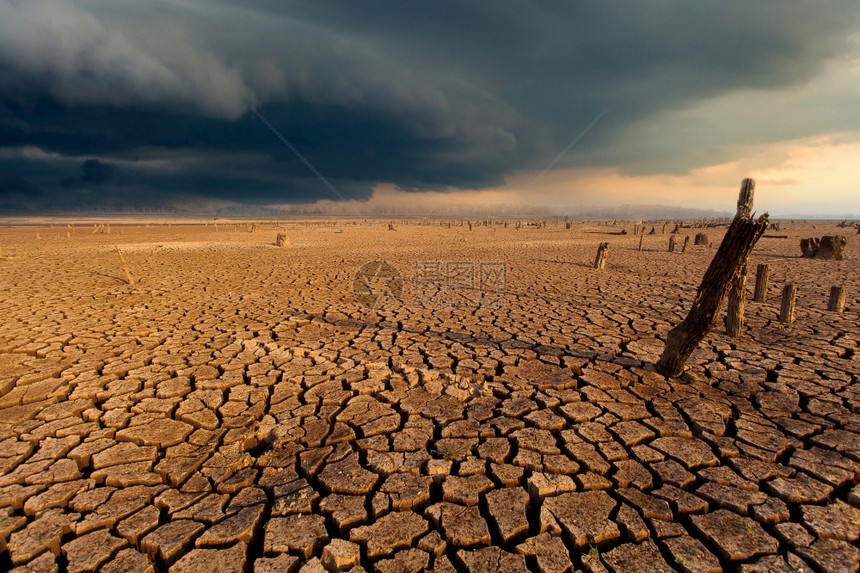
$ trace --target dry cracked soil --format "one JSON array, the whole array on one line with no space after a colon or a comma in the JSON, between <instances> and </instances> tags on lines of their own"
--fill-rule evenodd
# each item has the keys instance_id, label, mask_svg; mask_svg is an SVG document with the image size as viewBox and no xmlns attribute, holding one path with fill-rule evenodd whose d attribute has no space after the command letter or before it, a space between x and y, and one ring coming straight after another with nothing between
<instances>
[{"instance_id":1,"label":"dry cracked soil","mask_svg":"<svg viewBox=\"0 0 860 573\"><path fill-rule=\"evenodd\" d=\"M171 222L116 221L103 227L82 221L17 221L0 229L0 569L19 571L380 571L700 572L857 571L860 558L860 380L858 374L860 235L831 223L787 223L763 237L751 257L745 335L729 339L721 325L705 338L681 378L664 378L652 368L669 329L683 318L725 228L680 228L677 252L667 252L671 227L647 225L641 246L632 224L550 222L546 226L425 221L389 221ZM800 238L840 232L848 237L845 261L800 259ZM782 287L788 281L798 285L797 320L789 325L777 321ZM758 262L771 268L767 300L751 301ZM843 285L848 296L844 313L826 310L830 286ZM600 242L610 243L606 269L591 268ZM712 246L680 244L698 232L708 233ZM120 249L135 284L128 285L114 245ZM277 233L287 233L291 247L275 247Z\"/></svg>"}]
</instances>

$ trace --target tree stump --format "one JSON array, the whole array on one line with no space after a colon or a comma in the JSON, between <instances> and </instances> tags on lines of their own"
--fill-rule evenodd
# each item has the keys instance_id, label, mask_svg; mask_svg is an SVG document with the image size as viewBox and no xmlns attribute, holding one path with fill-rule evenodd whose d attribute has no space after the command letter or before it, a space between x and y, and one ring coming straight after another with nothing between
<instances>
[{"instance_id":1,"label":"tree stump","mask_svg":"<svg viewBox=\"0 0 860 573\"><path fill-rule=\"evenodd\" d=\"M674 236L670 236L669 244L668 248L668 252L674 252L675 250L675 245L676 241Z\"/></svg>"},{"instance_id":2,"label":"tree stump","mask_svg":"<svg viewBox=\"0 0 860 573\"><path fill-rule=\"evenodd\" d=\"M603 242L605 243L600 243L594 263L594 269L602 269L605 267L608 248L609 244L608 242Z\"/></svg>"},{"instance_id":3,"label":"tree stump","mask_svg":"<svg viewBox=\"0 0 860 573\"><path fill-rule=\"evenodd\" d=\"M820 241L818 250L814 257L817 258L827 260L843 260L844 249L847 243L847 239L843 236L838 235L834 236L823 236Z\"/></svg>"},{"instance_id":4,"label":"tree stump","mask_svg":"<svg viewBox=\"0 0 860 573\"><path fill-rule=\"evenodd\" d=\"M755 290L754 293L754 302L765 302L767 293L769 270L769 265L765 264L758 264L757 266Z\"/></svg>"},{"instance_id":5,"label":"tree stump","mask_svg":"<svg viewBox=\"0 0 860 573\"><path fill-rule=\"evenodd\" d=\"M689 236L685 236L685 239L682 248L682 253L686 253L686 251L688 247L690 238Z\"/></svg>"},{"instance_id":6,"label":"tree stump","mask_svg":"<svg viewBox=\"0 0 860 573\"><path fill-rule=\"evenodd\" d=\"M655 226L652 226L650 231L649 234L649 235L653 235L657 233L656 232Z\"/></svg>"},{"instance_id":7,"label":"tree stump","mask_svg":"<svg viewBox=\"0 0 860 573\"><path fill-rule=\"evenodd\" d=\"M779 321L788 324L792 324L795 319L796 285L792 283L787 283L783 288L781 305L779 317Z\"/></svg>"},{"instance_id":8,"label":"tree stump","mask_svg":"<svg viewBox=\"0 0 860 573\"><path fill-rule=\"evenodd\" d=\"M279 233L276 238L276 245L280 248L290 248L291 244L288 237L286 233Z\"/></svg>"},{"instance_id":9,"label":"tree stump","mask_svg":"<svg viewBox=\"0 0 860 573\"><path fill-rule=\"evenodd\" d=\"M813 237L801 240L801 250L804 257L828 260L843 260L844 249L847 243L847 239L843 236L839 235L833 236L823 236L820 238Z\"/></svg>"},{"instance_id":10,"label":"tree stump","mask_svg":"<svg viewBox=\"0 0 860 573\"><path fill-rule=\"evenodd\" d=\"M694 245L699 245L710 246L710 241L708 235L705 233L697 233L694 241Z\"/></svg>"},{"instance_id":11,"label":"tree stump","mask_svg":"<svg viewBox=\"0 0 860 573\"><path fill-rule=\"evenodd\" d=\"M745 267L751 250L766 230L768 215L764 214L754 221L752 217L753 193L755 185L753 179L744 179L741 186L736 214L725 235L701 282L691 309L686 318L667 334L665 347L655 369L666 377L677 377L683 372L685 363L698 344L714 326L723 302L732 286Z\"/></svg>"},{"instance_id":12,"label":"tree stump","mask_svg":"<svg viewBox=\"0 0 860 573\"><path fill-rule=\"evenodd\" d=\"M846 296L845 288L841 286L833 286L830 291L830 295L828 305L828 311L840 313L844 311Z\"/></svg>"},{"instance_id":13,"label":"tree stump","mask_svg":"<svg viewBox=\"0 0 860 573\"><path fill-rule=\"evenodd\" d=\"M726 332L730 337L737 338L743 334L743 328L745 308L746 287L747 277L745 264L741 273L734 282L729 293L726 320Z\"/></svg>"}]
</instances>

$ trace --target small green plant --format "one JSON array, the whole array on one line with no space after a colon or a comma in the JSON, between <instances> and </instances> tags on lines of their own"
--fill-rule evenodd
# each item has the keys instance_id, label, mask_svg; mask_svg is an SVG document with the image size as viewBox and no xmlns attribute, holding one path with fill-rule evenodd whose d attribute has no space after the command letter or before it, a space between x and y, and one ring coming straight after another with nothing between
<instances>
[{"instance_id":1,"label":"small green plant","mask_svg":"<svg viewBox=\"0 0 860 573\"><path fill-rule=\"evenodd\" d=\"M753 528L751 523L746 523L745 525L745 529L748 533L752 532L752 530Z\"/></svg>"},{"instance_id":2,"label":"small green plant","mask_svg":"<svg viewBox=\"0 0 860 573\"><path fill-rule=\"evenodd\" d=\"M681 555L676 554L672 557L674 557L674 562L679 565L683 566L685 565L685 561Z\"/></svg>"},{"instance_id":3,"label":"small green plant","mask_svg":"<svg viewBox=\"0 0 860 573\"><path fill-rule=\"evenodd\" d=\"M590 545L590 548L587 554L588 556L593 558L595 557L599 557L599 549L594 545Z\"/></svg>"},{"instance_id":4,"label":"small green plant","mask_svg":"<svg viewBox=\"0 0 860 573\"><path fill-rule=\"evenodd\" d=\"M433 452L444 459L451 460L464 456L472 450L473 445L463 442L454 442L446 440L443 440L437 443L437 447Z\"/></svg>"}]
</instances>

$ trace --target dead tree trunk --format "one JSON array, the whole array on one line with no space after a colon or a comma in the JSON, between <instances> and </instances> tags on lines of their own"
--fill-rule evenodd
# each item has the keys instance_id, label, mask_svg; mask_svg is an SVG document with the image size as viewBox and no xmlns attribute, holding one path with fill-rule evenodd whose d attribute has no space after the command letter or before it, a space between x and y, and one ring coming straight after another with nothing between
<instances>
[{"instance_id":1,"label":"dead tree trunk","mask_svg":"<svg viewBox=\"0 0 860 573\"><path fill-rule=\"evenodd\" d=\"M657 371L666 376L679 376L683 371L686 360L715 323L724 300L730 288L745 267L747 260L752 249L767 228L767 213L753 221L752 212L754 183L753 179L744 179L741 187L736 214L699 286L693 305L687 317L667 334L666 346L656 366Z\"/></svg>"},{"instance_id":2,"label":"dead tree trunk","mask_svg":"<svg viewBox=\"0 0 860 573\"><path fill-rule=\"evenodd\" d=\"M670 236L669 244L668 249L669 252L674 252L675 250L675 238L674 236Z\"/></svg>"},{"instance_id":3,"label":"dead tree trunk","mask_svg":"<svg viewBox=\"0 0 860 573\"><path fill-rule=\"evenodd\" d=\"M729 293L726 320L726 332L730 337L739 338L743 333L743 329L746 295L746 264L744 264L740 274L734 282Z\"/></svg>"},{"instance_id":4,"label":"dead tree trunk","mask_svg":"<svg viewBox=\"0 0 860 573\"><path fill-rule=\"evenodd\" d=\"M607 254L609 243L605 242L604 243L600 243L595 260L594 265L594 269L603 269L605 266Z\"/></svg>"},{"instance_id":5,"label":"dead tree trunk","mask_svg":"<svg viewBox=\"0 0 860 573\"><path fill-rule=\"evenodd\" d=\"M769 266L766 264L758 264L757 267L756 278L756 282L754 294L754 302L764 302L766 299L768 284Z\"/></svg>"},{"instance_id":6,"label":"dead tree trunk","mask_svg":"<svg viewBox=\"0 0 860 573\"><path fill-rule=\"evenodd\" d=\"M846 296L846 294L843 286L833 286L830 291L830 295L828 305L828 311L840 313L844 311Z\"/></svg>"},{"instance_id":7,"label":"dead tree trunk","mask_svg":"<svg viewBox=\"0 0 860 573\"><path fill-rule=\"evenodd\" d=\"M797 289L795 284L791 283L787 283L784 287L782 293L781 309L780 310L779 321L788 324L792 324L795 319L795 311L796 295Z\"/></svg>"}]
</instances>

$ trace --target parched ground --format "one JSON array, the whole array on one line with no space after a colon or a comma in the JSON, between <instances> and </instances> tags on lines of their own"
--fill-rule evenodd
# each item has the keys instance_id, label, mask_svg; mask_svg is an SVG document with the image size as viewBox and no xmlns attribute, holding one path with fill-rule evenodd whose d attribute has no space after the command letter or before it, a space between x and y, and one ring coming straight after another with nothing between
<instances>
[{"instance_id":1,"label":"parched ground","mask_svg":"<svg viewBox=\"0 0 860 573\"><path fill-rule=\"evenodd\" d=\"M719 328L705 339L682 379L666 379L652 370L666 332L684 316L716 247L691 245L697 229L680 229L677 251L690 235L688 251L668 253L669 229L644 236L642 252L632 226L553 222L548 228L397 223L391 232L386 221L265 223L254 233L244 224L117 224L107 233L63 224L0 228L0 570L29 571L520 571L858 571L860 523L860 235L832 224L785 224L761 240L751 260L749 299L757 263L771 266L767 302L747 302L746 336L732 340ZM841 232L848 238L846 261L801 260L799 238ZM797 321L789 326L776 321L784 283L798 284ZM826 311L831 285L847 289L845 313ZM607 269L591 269L598 242L610 242ZM128 286L114 244L120 248L136 285ZM288 233L292 248L274 247L278 232ZM725 228L704 230L716 245Z\"/></svg>"}]
</instances>

